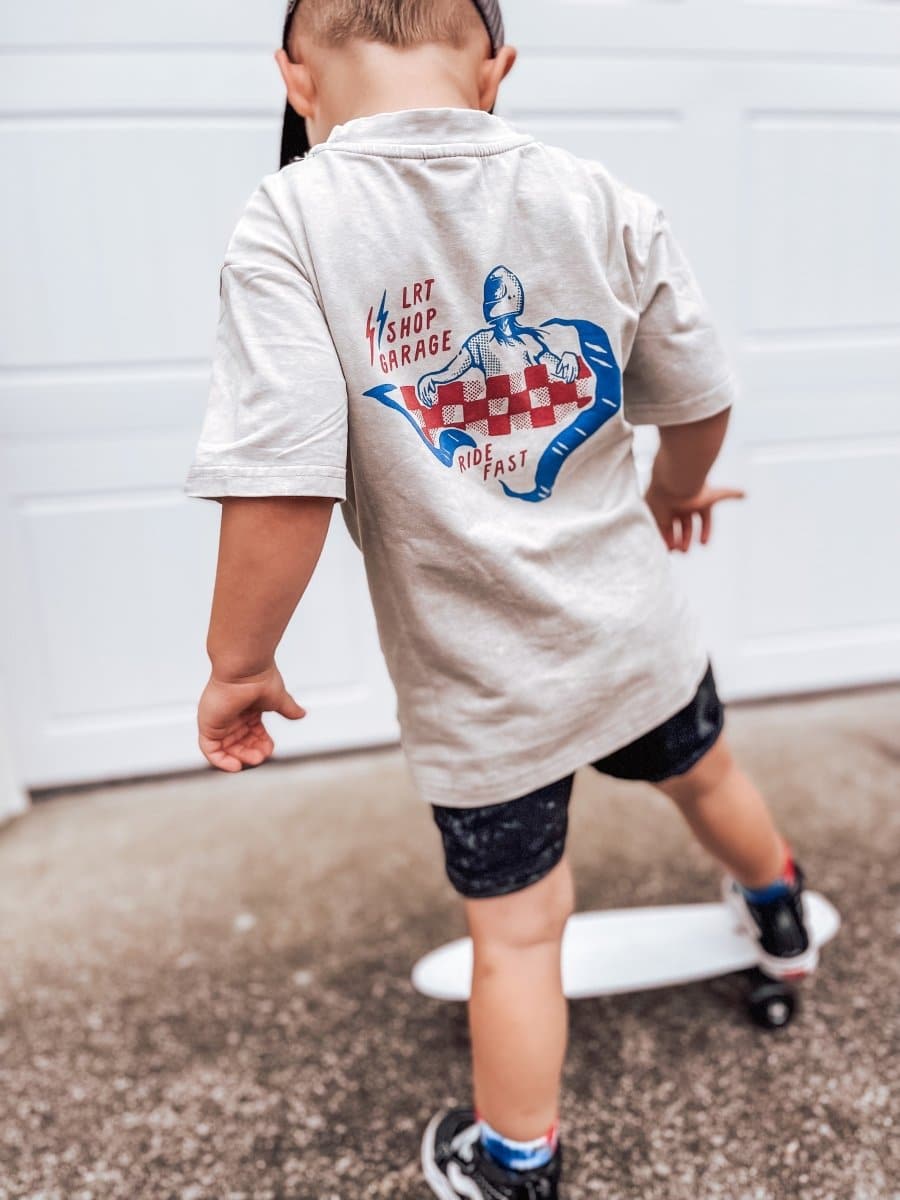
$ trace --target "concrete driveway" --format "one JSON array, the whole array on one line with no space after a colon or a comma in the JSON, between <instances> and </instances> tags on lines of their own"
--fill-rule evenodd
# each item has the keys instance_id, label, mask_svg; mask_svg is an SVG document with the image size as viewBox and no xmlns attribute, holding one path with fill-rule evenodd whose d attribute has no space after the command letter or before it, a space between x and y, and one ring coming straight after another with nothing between
<instances>
[{"instance_id":1,"label":"concrete driveway","mask_svg":"<svg viewBox=\"0 0 900 1200\"><path fill-rule=\"evenodd\" d=\"M408 970L421 952L463 932L461 910L443 874L438 835L396 748L312 761L271 763L233 777L202 770L192 775L48 795L26 817L0 831L0 1200L290 1200L426 1199L417 1164L419 1131L437 1105L469 1099L466 1009L423 999L410 989ZM735 980L573 1004L563 1117L568 1153L568 1200L889 1200L900 1195L898 1068L897 860L900 849L900 689L882 688L777 703L729 706L726 727L733 747L767 793L811 880L842 908L846 925L804 990L802 1015L789 1031L767 1035L746 1022ZM677 813L649 785L618 783L585 769L576 779L570 834L581 908L703 900L717 892L718 872L687 836Z\"/></svg>"}]
</instances>

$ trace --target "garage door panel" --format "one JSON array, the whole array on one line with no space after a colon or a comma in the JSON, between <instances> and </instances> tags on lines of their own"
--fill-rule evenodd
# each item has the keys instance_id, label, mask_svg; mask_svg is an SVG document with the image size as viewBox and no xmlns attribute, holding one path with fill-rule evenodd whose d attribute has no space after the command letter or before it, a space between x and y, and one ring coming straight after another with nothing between
<instances>
[{"instance_id":1,"label":"garage door panel","mask_svg":"<svg viewBox=\"0 0 900 1200\"><path fill-rule=\"evenodd\" d=\"M246 162L256 163L261 174L271 166L261 151L263 127L253 124L237 128L184 118L178 122L156 121L36 125L0 130L0 154L19 184L0 197L3 252L9 286L4 292L0 361L8 367L163 362L209 358L218 310L216 279L239 206L249 197ZM22 237L21 229L40 229L40 237ZM221 195L234 197L223 208Z\"/></svg>"},{"instance_id":2,"label":"garage door panel","mask_svg":"<svg viewBox=\"0 0 900 1200\"><path fill-rule=\"evenodd\" d=\"M182 535L184 512L178 492L98 492L88 496L30 497L19 508L24 543L28 546L34 599L38 607L41 640L46 650L48 719L78 715L115 714L189 702L200 661L203 639L195 636L203 627L205 602L203 589L214 566L214 543L192 548ZM64 594L66 605L54 602Z\"/></svg>"},{"instance_id":3,"label":"garage door panel","mask_svg":"<svg viewBox=\"0 0 900 1200\"><path fill-rule=\"evenodd\" d=\"M194 705L209 671L205 642L215 571L219 505L183 497L181 487L196 434L183 426L173 431L142 429L148 415L131 409L134 432L97 432L91 437L9 436L0 466L8 525L6 564L14 584L6 597L17 638L9 646L18 704L12 718L24 776L33 787L198 765ZM296 724L275 719L280 755L317 752L396 739L395 699L380 652L360 556L336 512L320 564L279 650L279 665L309 716ZM197 428L202 411L194 380L190 399ZM24 411L7 393L5 411Z\"/></svg>"},{"instance_id":4,"label":"garage door panel","mask_svg":"<svg viewBox=\"0 0 900 1200\"><path fill-rule=\"evenodd\" d=\"M757 446L769 430L775 440L818 438L855 439L861 435L894 436L900 429L897 408L898 388L900 384L900 346L851 338L827 338L792 339L786 344L769 344L746 353L741 366L742 397L732 416L731 436Z\"/></svg>"},{"instance_id":5,"label":"garage door panel","mask_svg":"<svg viewBox=\"0 0 900 1200\"><path fill-rule=\"evenodd\" d=\"M29 119L52 118L60 123L91 119L112 125L126 115L139 119L151 116L255 118L268 115L274 118L283 106L283 87L277 65L271 56L223 47L203 51L163 54L157 49L87 49L74 55L71 50L50 48L7 54L0 80L0 115Z\"/></svg>"},{"instance_id":6,"label":"garage door panel","mask_svg":"<svg viewBox=\"0 0 900 1200\"><path fill-rule=\"evenodd\" d=\"M75 436L83 438L106 437L129 431L136 434L167 429L179 432L183 440L183 454L189 457L194 448L185 427L186 419L201 421L211 374L208 359L189 367L161 364L151 367L38 368L0 373L0 437L27 444L36 440Z\"/></svg>"},{"instance_id":7,"label":"garage door panel","mask_svg":"<svg viewBox=\"0 0 900 1200\"><path fill-rule=\"evenodd\" d=\"M121 46L159 44L161 49L171 49L181 45L192 46L234 44L244 46L268 45L267 31L280 30L285 8L283 0L256 0L251 4L237 0L192 0L189 5L180 0L156 0L138 10L117 0L94 0L74 6L67 0L46 0L39 6L10 6L3 18L0 45Z\"/></svg>"},{"instance_id":8,"label":"garage door panel","mask_svg":"<svg viewBox=\"0 0 900 1200\"><path fill-rule=\"evenodd\" d=\"M690 100L709 85L705 71L722 72L721 64L713 64L699 73L696 64L681 58L650 58L639 61L605 46L582 50L578 55L525 53L501 91L500 106L531 116L560 112L577 114L600 121L610 118L666 118L684 111Z\"/></svg>"},{"instance_id":9,"label":"garage door panel","mask_svg":"<svg viewBox=\"0 0 900 1200\"><path fill-rule=\"evenodd\" d=\"M186 502L174 491L144 496L114 494L27 499L13 512L17 527L11 565L25 585L30 621L17 627L25 643L39 652L19 661L13 729L24 776L35 787L94 778L198 766L194 705L210 669L204 648L215 563L217 506ZM310 715L296 724L268 717L269 728L278 728L278 754L303 754L340 749L352 729L353 745L379 744L397 737L395 711L360 570L358 552L336 521L318 571L279 650L279 662L289 686Z\"/></svg>"},{"instance_id":10,"label":"garage door panel","mask_svg":"<svg viewBox=\"0 0 900 1200\"><path fill-rule=\"evenodd\" d=\"M882 330L900 324L900 295L895 274L900 257L900 230L896 218L897 197L896 176L900 155L900 112L889 115L792 114L756 115L749 121L744 194L748 215L742 276L746 281L747 329L754 332L766 331L863 329Z\"/></svg>"},{"instance_id":11,"label":"garage door panel","mask_svg":"<svg viewBox=\"0 0 900 1200\"><path fill-rule=\"evenodd\" d=\"M900 437L887 444L862 438L838 443L788 443L751 452L745 517L748 552L743 556L739 592L743 599L743 623L748 641L773 635L782 636L897 625L900 611L900 576L897 571L895 544L874 555L863 521L879 519L879 514L900 512Z\"/></svg>"},{"instance_id":12,"label":"garage door panel","mask_svg":"<svg viewBox=\"0 0 900 1200\"><path fill-rule=\"evenodd\" d=\"M728 660L728 669L734 680L729 686L729 701L768 699L857 686L862 678L869 685L897 682L897 661L900 657L900 628L878 627L788 635L742 644Z\"/></svg>"},{"instance_id":13,"label":"garage door panel","mask_svg":"<svg viewBox=\"0 0 900 1200\"><path fill-rule=\"evenodd\" d=\"M152 430L131 438L108 432L104 437L82 438L77 436L45 442L35 437L13 441L6 449L5 464L6 486L11 496L65 496L74 493L100 493L120 490L130 492L140 502L142 489L167 487L180 492L181 482L173 473L173 463L189 459L187 434L182 429L176 433Z\"/></svg>"},{"instance_id":14,"label":"garage door panel","mask_svg":"<svg viewBox=\"0 0 900 1200\"><path fill-rule=\"evenodd\" d=\"M591 47L624 49L641 54L691 49L721 53L732 49L746 55L783 54L813 58L825 55L876 55L885 47L900 44L900 17L890 0L880 3L814 3L762 0L685 0L681 3L664 0L515 0L504 7L511 40L523 46L552 49L565 48L584 53Z\"/></svg>"},{"instance_id":15,"label":"garage door panel","mask_svg":"<svg viewBox=\"0 0 900 1200\"><path fill-rule=\"evenodd\" d=\"M214 524L205 516L187 515L178 490L160 492L95 493L88 496L31 497L19 509L49 671L48 717L124 712L192 702L198 671L207 667L203 650L214 571L218 505ZM310 586L285 651L302 667L300 678L308 694L356 686L364 648L345 574L354 564L345 542L339 541ZM184 538L185 521L206 527L193 538ZM68 599L64 607L54 601L62 594Z\"/></svg>"},{"instance_id":16,"label":"garage door panel","mask_svg":"<svg viewBox=\"0 0 900 1200\"><path fill-rule=\"evenodd\" d=\"M293 668L296 689L312 703L329 695L331 699L360 686L360 663L377 650L371 644L373 625L369 617L369 607L365 584L359 577L361 561L358 550L346 534L340 512L335 505L329 537L329 556L320 563L284 639L280 653Z\"/></svg>"}]
</instances>

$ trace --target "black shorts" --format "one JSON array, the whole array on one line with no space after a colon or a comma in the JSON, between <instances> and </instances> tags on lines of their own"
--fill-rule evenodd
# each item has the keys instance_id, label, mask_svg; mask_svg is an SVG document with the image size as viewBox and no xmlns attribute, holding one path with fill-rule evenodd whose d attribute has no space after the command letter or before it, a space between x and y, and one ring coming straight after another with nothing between
<instances>
[{"instance_id":1,"label":"black shorts","mask_svg":"<svg viewBox=\"0 0 900 1200\"><path fill-rule=\"evenodd\" d=\"M504 802L472 808L456 808L432 805L433 815L443 841L447 875L455 889L465 897L480 898L503 895L536 883L560 861L564 852L568 825L568 809L574 777L573 773L526 795ZM692 701L665 722L624 747L590 764L601 773L624 779L657 782L685 772L702 757L718 738L724 723L724 709L716 690L711 662Z\"/></svg>"}]
</instances>

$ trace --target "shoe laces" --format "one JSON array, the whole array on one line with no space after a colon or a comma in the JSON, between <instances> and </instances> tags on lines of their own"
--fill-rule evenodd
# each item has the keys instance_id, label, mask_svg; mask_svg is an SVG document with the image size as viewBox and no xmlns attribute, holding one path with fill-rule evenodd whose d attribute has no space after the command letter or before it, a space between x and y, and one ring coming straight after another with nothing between
<instances>
[{"instance_id":1,"label":"shoe laces","mask_svg":"<svg viewBox=\"0 0 900 1200\"><path fill-rule=\"evenodd\" d=\"M480 1138L480 1123L476 1122L466 1127L452 1139L450 1146L451 1152L467 1162L471 1162L474 1155L473 1147Z\"/></svg>"},{"instance_id":2,"label":"shoe laces","mask_svg":"<svg viewBox=\"0 0 900 1200\"><path fill-rule=\"evenodd\" d=\"M450 1142L450 1151L471 1166L474 1161L474 1145L480 1141L480 1123L476 1121L459 1132ZM532 1178L522 1180L522 1185L526 1189L528 1200L541 1200L550 1195L550 1184L545 1180Z\"/></svg>"}]
</instances>

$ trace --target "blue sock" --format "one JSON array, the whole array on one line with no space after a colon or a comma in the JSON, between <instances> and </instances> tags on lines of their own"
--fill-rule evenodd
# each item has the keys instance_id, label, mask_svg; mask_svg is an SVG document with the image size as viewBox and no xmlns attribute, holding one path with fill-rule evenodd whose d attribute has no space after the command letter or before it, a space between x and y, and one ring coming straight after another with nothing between
<instances>
[{"instance_id":1,"label":"blue sock","mask_svg":"<svg viewBox=\"0 0 900 1200\"><path fill-rule=\"evenodd\" d=\"M531 1170L543 1166L553 1159L558 1143L558 1120L546 1134L532 1141L520 1142L505 1137L492 1128L484 1119L479 1117L481 1143L488 1155L496 1162L508 1170L519 1171Z\"/></svg>"},{"instance_id":2,"label":"blue sock","mask_svg":"<svg viewBox=\"0 0 900 1200\"><path fill-rule=\"evenodd\" d=\"M789 852L781 875L771 883L761 888L749 888L739 884L744 895L752 904L765 904L788 894L791 890L796 878L794 863L792 857Z\"/></svg>"}]
</instances>

